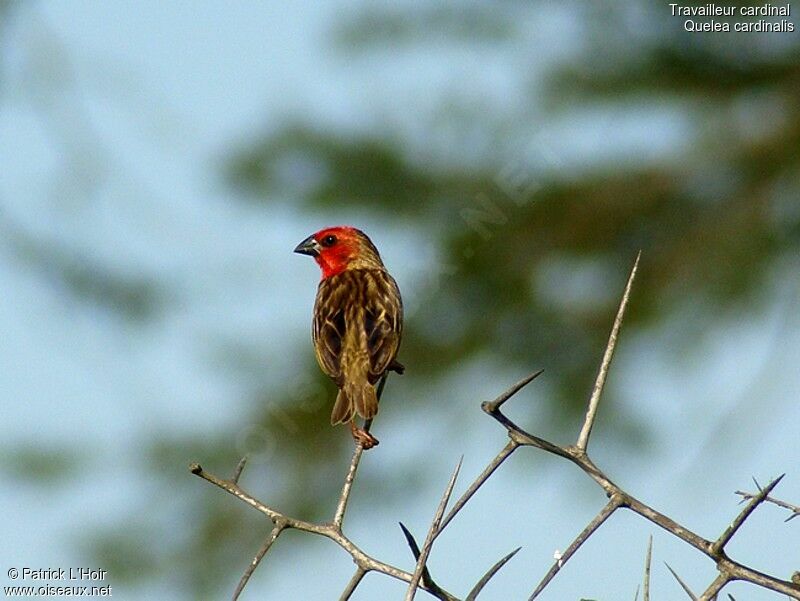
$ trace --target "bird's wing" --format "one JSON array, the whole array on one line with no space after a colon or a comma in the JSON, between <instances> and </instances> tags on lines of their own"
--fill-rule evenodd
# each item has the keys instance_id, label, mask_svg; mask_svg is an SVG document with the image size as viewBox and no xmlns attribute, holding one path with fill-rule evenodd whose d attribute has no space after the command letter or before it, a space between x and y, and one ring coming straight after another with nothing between
<instances>
[{"instance_id":1,"label":"bird's wing","mask_svg":"<svg viewBox=\"0 0 800 601\"><path fill-rule=\"evenodd\" d=\"M390 364L397 354L402 333L403 311L401 297L395 280L384 270L370 270L365 297L364 325L370 362L370 379L375 382L389 368Z\"/></svg>"},{"instance_id":2,"label":"bird's wing","mask_svg":"<svg viewBox=\"0 0 800 601\"><path fill-rule=\"evenodd\" d=\"M341 376L341 365L340 365L342 342L345 332L345 310L348 299L344 295L345 289L328 280L323 280L320 284L315 304L312 334L316 357L322 370L338 384Z\"/></svg>"},{"instance_id":3,"label":"bird's wing","mask_svg":"<svg viewBox=\"0 0 800 601\"><path fill-rule=\"evenodd\" d=\"M341 386L343 375L342 355L346 337L354 335L348 348L351 353L361 348L368 356L368 378L372 384L388 369L398 350L402 329L403 314L402 303L396 282L386 271L375 269L355 269L327 278L320 283L314 310L313 337L316 356L322 370Z\"/></svg>"}]
</instances>

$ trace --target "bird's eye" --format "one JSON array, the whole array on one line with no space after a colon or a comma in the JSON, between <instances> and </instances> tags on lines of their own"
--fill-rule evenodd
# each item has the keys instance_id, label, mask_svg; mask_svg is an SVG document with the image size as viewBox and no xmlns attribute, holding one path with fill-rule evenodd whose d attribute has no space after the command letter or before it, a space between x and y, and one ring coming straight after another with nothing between
<instances>
[{"instance_id":1,"label":"bird's eye","mask_svg":"<svg viewBox=\"0 0 800 601\"><path fill-rule=\"evenodd\" d=\"M326 235L321 242L322 246L329 247L333 245L337 242L337 238L333 235Z\"/></svg>"}]
</instances>

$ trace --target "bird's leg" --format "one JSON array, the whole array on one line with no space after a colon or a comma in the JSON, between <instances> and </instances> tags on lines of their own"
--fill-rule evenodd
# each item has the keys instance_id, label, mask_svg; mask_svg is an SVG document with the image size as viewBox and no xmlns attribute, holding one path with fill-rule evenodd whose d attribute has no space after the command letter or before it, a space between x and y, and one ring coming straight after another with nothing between
<instances>
[{"instance_id":1,"label":"bird's leg","mask_svg":"<svg viewBox=\"0 0 800 601\"><path fill-rule=\"evenodd\" d=\"M379 441L367 431L364 429L357 427L354 418L350 423L351 431L353 438L357 444L361 445L364 450L367 450L379 444Z\"/></svg>"}]
</instances>

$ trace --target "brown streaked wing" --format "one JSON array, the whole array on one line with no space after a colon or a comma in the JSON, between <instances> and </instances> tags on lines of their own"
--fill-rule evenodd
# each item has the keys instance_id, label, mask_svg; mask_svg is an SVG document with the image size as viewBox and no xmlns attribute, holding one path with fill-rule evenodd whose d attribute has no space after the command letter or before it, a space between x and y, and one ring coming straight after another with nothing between
<instances>
[{"instance_id":1,"label":"brown streaked wing","mask_svg":"<svg viewBox=\"0 0 800 601\"><path fill-rule=\"evenodd\" d=\"M370 357L370 379L373 384L382 375L396 356L399 347L402 330L402 303L398 287L394 279L384 270L370 270L366 274L367 286L365 297L365 330L367 335L368 349Z\"/></svg>"},{"instance_id":2,"label":"brown streaked wing","mask_svg":"<svg viewBox=\"0 0 800 601\"><path fill-rule=\"evenodd\" d=\"M316 356L321 369L331 378L338 382L341 375L340 362L342 342L345 330L345 308L352 297L352 291L348 295L348 287L341 277L335 276L324 280L320 283L315 304L312 334Z\"/></svg>"}]
</instances>

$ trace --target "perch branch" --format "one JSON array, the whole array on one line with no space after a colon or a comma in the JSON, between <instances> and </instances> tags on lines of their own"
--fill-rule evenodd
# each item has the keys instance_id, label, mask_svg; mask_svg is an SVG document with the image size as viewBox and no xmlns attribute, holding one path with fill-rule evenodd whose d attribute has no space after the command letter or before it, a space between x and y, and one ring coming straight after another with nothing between
<instances>
[{"instance_id":1,"label":"perch branch","mask_svg":"<svg viewBox=\"0 0 800 601\"><path fill-rule=\"evenodd\" d=\"M534 599L552 580L557 572L618 508L628 509L663 529L709 557L715 562L719 575L699 599L711 601L728 582L742 580L800 600L800 577L790 582L765 574L731 559L725 554L725 546L760 503L770 502L792 511L790 519L800 513L797 507L768 496L780 479L753 495L736 492L750 502L716 541L707 540L632 496L609 478L588 456L587 449L628 302L639 261L638 255L626 284L587 406L585 417L576 444L569 446L560 446L524 430L501 412L504 403L542 372L533 373L512 386L492 401L482 403L481 408L507 431L509 441L482 471L445 516L445 510L449 501L461 463L456 469L439 504L422 549L418 548L411 534L402 527L416 560L415 571L410 573L369 556L342 533L342 525L363 450L357 446L352 457L332 522L319 524L291 517L258 500L239 486L239 480L247 458L240 462L229 481L205 472L196 462L189 467L193 473L231 494L267 516L275 527L243 576L234 598L238 595L261 560L284 530L295 529L328 538L344 549L352 558L358 568L339 599L348 600L369 571L376 571L409 584L405 600L412 601L419 587L443 601L458 601L456 597L434 583L426 566L435 539L504 462L520 447L530 446L562 458L574 464L604 490L609 499L608 503L577 537L545 576L529 599ZM473 601L485 585L513 555L515 551L496 563L473 588L467 599ZM667 566L690 597L696 598L672 569ZM647 575L645 581L645 599L650 593ZM385 384L385 377L378 386L379 398ZM367 419L364 429L369 429L371 422Z\"/></svg>"},{"instance_id":2,"label":"perch branch","mask_svg":"<svg viewBox=\"0 0 800 601\"><path fill-rule=\"evenodd\" d=\"M363 447L358 443L355 448L338 502L336 508L333 523L336 527L341 528L352 489L353 484L360 461L363 454Z\"/></svg>"},{"instance_id":3,"label":"perch branch","mask_svg":"<svg viewBox=\"0 0 800 601\"><path fill-rule=\"evenodd\" d=\"M337 527L341 529L344 516L350 496L355 477L364 449L360 444L356 444L354 451L340 496L336 508L333 522ZM377 387L376 394L379 403L385 387L387 377L385 373L380 380ZM364 431L369 432L373 419L365 420Z\"/></svg>"},{"instance_id":4,"label":"perch branch","mask_svg":"<svg viewBox=\"0 0 800 601\"><path fill-rule=\"evenodd\" d=\"M378 560L370 556L343 534L340 528L331 523L319 524L306 521L286 515L258 500L232 481L219 478L206 472L199 464L195 463L189 466L192 473L222 489L265 515L275 524L283 522L285 529L293 529L325 537L331 540L341 547L350 555L357 566L367 571L375 571L410 584L413 574ZM423 583L419 583L419 588L430 592L429 588ZM451 595L451 599L458 599Z\"/></svg>"},{"instance_id":5,"label":"perch branch","mask_svg":"<svg viewBox=\"0 0 800 601\"><path fill-rule=\"evenodd\" d=\"M356 445L336 508L333 523L318 524L291 517L258 500L240 487L239 480L247 462L246 456L238 463L230 480L225 480L205 471L198 463L191 463L190 472L224 490L268 517L272 522L274 527L269 537L246 570L239 583L233 597L234 601L238 598L254 571L280 534L285 530L294 529L325 537L339 545L351 556L357 567L357 572L351 580L344 594L350 596L368 571L376 571L405 582L411 583L415 575L375 559L365 553L347 537L342 533L342 524L355 477L363 451L360 445ZM457 601L457 598L438 586L434 592L426 582L419 582L418 587L449 601ZM376 393L380 400L386 381L385 375L379 382ZM364 429L368 431L372 420L366 420Z\"/></svg>"}]
</instances>

